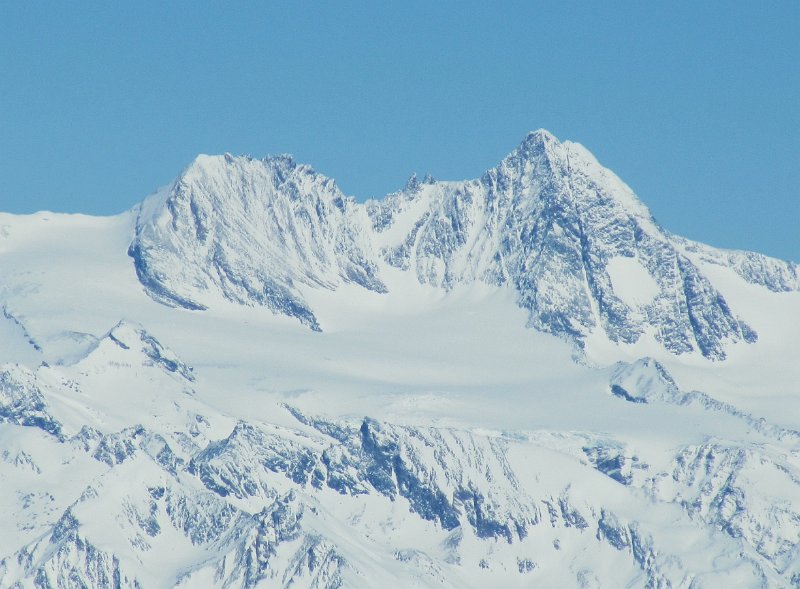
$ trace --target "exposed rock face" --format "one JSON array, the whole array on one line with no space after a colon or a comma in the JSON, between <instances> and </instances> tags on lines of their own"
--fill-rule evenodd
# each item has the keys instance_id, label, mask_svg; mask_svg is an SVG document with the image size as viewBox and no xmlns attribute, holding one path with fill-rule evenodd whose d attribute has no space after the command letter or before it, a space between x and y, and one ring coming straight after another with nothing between
<instances>
[{"instance_id":1,"label":"exposed rock face","mask_svg":"<svg viewBox=\"0 0 800 589\"><path fill-rule=\"evenodd\" d=\"M0 423L4 422L18 425L38 427L53 435L60 436L61 424L48 413L45 401L36 381L35 374L25 367L18 365L5 366L0 369Z\"/></svg>"},{"instance_id":2,"label":"exposed rock face","mask_svg":"<svg viewBox=\"0 0 800 589\"><path fill-rule=\"evenodd\" d=\"M358 218L358 206L340 192L334 182L286 156L267 158L263 160L227 156L217 157L199 156L164 194L156 197L142 208L135 240L130 249L140 277L151 296L164 303L194 309L203 309L215 298L208 293L216 293L231 301L249 305L265 305L275 312L295 317L313 329L319 329L316 319L296 288L300 284L333 289L343 282L352 282L379 292L385 290L370 255L368 239Z\"/></svg>"},{"instance_id":3,"label":"exposed rock face","mask_svg":"<svg viewBox=\"0 0 800 589\"><path fill-rule=\"evenodd\" d=\"M644 523L632 518L628 509L603 505L603 498L587 496L585 483L531 493L516 477L523 465L511 448L521 442L448 429L400 427L365 419L359 427L313 419L321 429L314 435L286 431L284 435L240 422L228 438L212 443L188 461L176 460L168 440L141 427L105 436L84 435L71 447L108 466L108 472L85 489L80 498L63 512L48 533L0 561L0 581L24 588L31 579L36 587L146 587L131 558L150 563L164 541L179 542L186 566L172 581L177 588L213 582L213 586L248 589L274 584L335 589L364 573L343 554L353 550L352 539L342 543L342 530L328 537L318 531L333 526L328 511L337 504L370 505L380 513L400 501L400 512L382 524L414 525L415 518L428 523L431 533L444 536L442 547L452 565L515 568L521 575L537 573L536 558L555 558L559 551L595 541L620 555L620 565L639 572L644 587L682 586L705 576L687 568L673 543L661 547L654 523L664 516L653 512ZM583 448L590 465L624 487L642 487L656 504L673 504L754 551L754 555L722 568L735 570L738 579L777 579L789 574L800 525L796 506L773 500L769 486L759 480L762 475L797 489L800 483L782 459L755 450L712 443L683 449L675 458L675 472L657 472L616 444L596 440ZM394 559L434 584L448 580L448 573L424 550L396 550ZM718 540L701 549L720 566L735 548ZM100 532L94 515L100 510L115 521L114 533ZM518 557L506 563L490 556L498 542ZM542 539L555 536L553 556L542 553ZM675 512L668 512L670 524L691 527L690 520L677 522ZM604 574L584 567L580 574ZM244 505L263 506L249 513ZM299 420L313 421L295 411Z\"/></svg>"}]
</instances>

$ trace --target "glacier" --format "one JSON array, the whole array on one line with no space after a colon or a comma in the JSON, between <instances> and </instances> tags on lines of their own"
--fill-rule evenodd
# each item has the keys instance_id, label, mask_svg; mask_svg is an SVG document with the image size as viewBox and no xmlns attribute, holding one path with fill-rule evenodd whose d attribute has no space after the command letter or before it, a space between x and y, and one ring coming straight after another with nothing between
<instances>
[{"instance_id":1,"label":"glacier","mask_svg":"<svg viewBox=\"0 0 800 589\"><path fill-rule=\"evenodd\" d=\"M198 156L177 178L132 209L114 217L56 214L0 215L0 587L26 588L509 587L800 587L800 266L752 252L722 250L677 236L660 226L634 192L581 146L540 130L531 133L498 165L472 181L446 181L412 176L401 191L360 204L341 192L334 181L290 157Z\"/></svg>"}]
</instances>

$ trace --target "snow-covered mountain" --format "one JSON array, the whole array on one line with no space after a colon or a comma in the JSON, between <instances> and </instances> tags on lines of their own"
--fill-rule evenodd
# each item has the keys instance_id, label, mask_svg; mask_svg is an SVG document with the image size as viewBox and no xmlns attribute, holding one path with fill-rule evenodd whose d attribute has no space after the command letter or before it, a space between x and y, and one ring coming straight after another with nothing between
<instances>
[{"instance_id":1,"label":"snow-covered mountain","mask_svg":"<svg viewBox=\"0 0 800 589\"><path fill-rule=\"evenodd\" d=\"M288 157L199 156L176 180L127 213L109 218L44 213L0 219L0 588L300 587L800 587L800 266L753 253L721 250L669 234L630 190L581 146L537 130L496 166L474 181L446 182L412 177L400 192L362 204L342 194L333 181Z\"/></svg>"},{"instance_id":2,"label":"snow-covered mountain","mask_svg":"<svg viewBox=\"0 0 800 589\"><path fill-rule=\"evenodd\" d=\"M741 319L685 252L700 247L665 233L630 189L577 143L561 143L545 130L530 133L515 151L477 180L460 182L419 181L413 176L404 190L363 206L344 196L332 181L285 156L254 160L243 157L198 157L171 186L142 205L131 250L141 282L154 299L190 309L204 309L218 297L245 304L264 305L319 330L317 319L302 295L301 286L334 289L346 281L377 292L386 291L379 268L384 264L412 272L421 283L448 289L478 281L515 289L518 304L529 311L529 326L571 338L580 345L596 331L614 342L632 344L647 334L675 354L696 351L711 359L724 359L726 343L757 340L757 333ZM800 276L797 266L750 253L729 254L728 265L748 280L775 290L799 290ZM724 254L704 247L708 257L724 258Z\"/></svg>"},{"instance_id":3,"label":"snow-covered mountain","mask_svg":"<svg viewBox=\"0 0 800 589\"><path fill-rule=\"evenodd\" d=\"M310 167L296 164L289 156L274 157L260 161L227 155L220 157L199 156L165 193L154 196L142 205L137 222L137 234L130 251L142 282L156 300L191 309L203 309L209 304L207 291L214 291L235 302L264 305L276 312L295 317L313 329L319 329L315 316L298 291L298 285L334 288L345 282L353 282L376 292L386 292L370 254L368 238L363 223L359 223L357 206L341 194L333 181L314 172Z\"/></svg>"}]
</instances>

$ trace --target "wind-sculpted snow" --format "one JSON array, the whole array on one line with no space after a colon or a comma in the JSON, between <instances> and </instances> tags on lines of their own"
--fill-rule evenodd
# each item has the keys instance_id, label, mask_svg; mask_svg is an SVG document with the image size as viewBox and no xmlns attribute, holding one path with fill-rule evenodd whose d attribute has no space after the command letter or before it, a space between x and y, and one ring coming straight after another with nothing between
<instances>
[{"instance_id":1,"label":"wind-sculpted snow","mask_svg":"<svg viewBox=\"0 0 800 589\"><path fill-rule=\"evenodd\" d=\"M33 339L22 321L9 310L4 304L0 316L0 355L7 361L37 362L41 360L41 346Z\"/></svg>"},{"instance_id":2,"label":"wind-sculpted snow","mask_svg":"<svg viewBox=\"0 0 800 589\"><path fill-rule=\"evenodd\" d=\"M153 337L141 328L122 321L105 336L123 349L136 348L148 358L147 363L159 366L167 371L176 373L188 381L194 381L193 369L184 363L171 351L166 349Z\"/></svg>"},{"instance_id":3,"label":"wind-sculpted snow","mask_svg":"<svg viewBox=\"0 0 800 589\"><path fill-rule=\"evenodd\" d=\"M447 289L479 282L514 288L519 305L529 312L529 326L573 340L581 347L592 333L602 333L612 342L628 345L652 336L674 355L696 351L716 361L726 357L726 345L743 340L751 343L758 337L684 252L688 244L662 230L628 187L602 166L581 145L558 141L544 130L529 134L515 151L476 181L446 182L412 177L404 189L381 200L360 205L342 195L332 181L285 156L254 160L247 157L201 156L169 187L140 206L135 237L130 249L140 281L151 297L163 303L198 310L212 306L220 298L248 305L263 305L320 330L317 316L301 292L303 287L335 289L346 281L383 294L382 267L389 266L412 272L421 283ZM775 290L793 290L800 284L796 266L748 253L726 254L706 247L707 257L730 266L747 280ZM652 286L615 284L618 261L635 266Z\"/></svg>"}]
</instances>

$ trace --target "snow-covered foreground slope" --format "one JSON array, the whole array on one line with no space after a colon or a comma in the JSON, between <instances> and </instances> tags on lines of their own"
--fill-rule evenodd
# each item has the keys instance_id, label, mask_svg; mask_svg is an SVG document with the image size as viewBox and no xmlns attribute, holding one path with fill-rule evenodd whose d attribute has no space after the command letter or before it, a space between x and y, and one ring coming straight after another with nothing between
<instances>
[{"instance_id":1,"label":"snow-covered foreground slope","mask_svg":"<svg viewBox=\"0 0 800 589\"><path fill-rule=\"evenodd\" d=\"M286 158L199 158L178 180L129 213L110 218L44 213L0 216L0 587L800 587L800 300L797 266L748 253L722 251L678 238L661 229L628 189L580 147L538 132L480 180L456 183L412 180L402 192L362 206L342 196L331 181Z\"/></svg>"}]
</instances>

